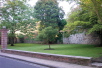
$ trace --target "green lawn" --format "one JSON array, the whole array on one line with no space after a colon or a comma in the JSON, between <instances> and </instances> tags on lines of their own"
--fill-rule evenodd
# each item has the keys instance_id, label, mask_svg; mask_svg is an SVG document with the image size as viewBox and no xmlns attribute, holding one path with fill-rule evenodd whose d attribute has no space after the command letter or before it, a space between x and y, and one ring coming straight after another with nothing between
<instances>
[{"instance_id":1,"label":"green lawn","mask_svg":"<svg viewBox=\"0 0 102 68\"><path fill-rule=\"evenodd\" d=\"M94 45L90 45L78 44L57 44L51 45L51 48L54 48L56 50L43 50L49 47L48 46L48 45L34 44L30 44L25 43L21 44L15 44L15 46L10 46L9 44L8 49L12 49L21 50L27 51L40 52L44 53L59 54L67 55L82 56L93 57L97 57L102 56L102 47L95 47Z\"/></svg>"}]
</instances>

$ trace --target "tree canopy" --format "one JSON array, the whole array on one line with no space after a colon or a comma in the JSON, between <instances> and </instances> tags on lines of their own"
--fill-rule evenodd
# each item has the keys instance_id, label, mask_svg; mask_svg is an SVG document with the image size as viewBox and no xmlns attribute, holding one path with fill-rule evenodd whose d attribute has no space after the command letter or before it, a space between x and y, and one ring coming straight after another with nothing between
<instances>
[{"instance_id":1,"label":"tree canopy","mask_svg":"<svg viewBox=\"0 0 102 68\"><path fill-rule=\"evenodd\" d=\"M66 24L66 20L62 19L64 18L64 14L65 14L62 8L58 6L58 4L57 0L39 0L36 4L34 8L34 12L35 12L34 16L39 22L40 20L40 24L39 31L41 31L41 30L46 28L50 26L55 29L58 29L59 31L57 32L59 32L57 36L58 36L58 39L61 39L62 35L60 32L60 30L64 29L63 28Z\"/></svg>"},{"instance_id":2,"label":"tree canopy","mask_svg":"<svg viewBox=\"0 0 102 68\"><path fill-rule=\"evenodd\" d=\"M11 41L12 46L14 42L15 41L13 41L15 36L15 32L18 31L20 31L26 33L26 34L30 32L29 29L32 28L33 28L32 30L34 30L34 27L35 24L33 23L35 23L32 15L33 15L33 13L32 9L29 5L25 4L27 3L22 0L14 0L12 1L7 1L7 3L3 5L5 6L1 8L0 9L1 15L2 15L0 27L2 28L2 26L6 26L9 31L9 35L10 33L9 37L10 36L12 40Z\"/></svg>"},{"instance_id":3,"label":"tree canopy","mask_svg":"<svg viewBox=\"0 0 102 68\"><path fill-rule=\"evenodd\" d=\"M48 27L47 27L40 32L38 36L38 39L45 42L45 43L49 44L49 50L50 48L50 43L55 41L55 37L57 36L58 32L58 30L53 28L50 26Z\"/></svg>"},{"instance_id":4,"label":"tree canopy","mask_svg":"<svg viewBox=\"0 0 102 68\"><path fill-rule=\"evenodd\" d=\"M41 20L40 25L40 30L41 30L46 27L51 26L54 28L59 28L58 25L58 24L60 21L61 20L62 20L64 15L64 11L59 7L57 2L55 1L57 0L51 1L53 0L46 0L48 1L43 0L39 0L36 4L35 8L34 6L35 11L34 9L35 13L35 18L37 18L40 22Z\"/></svg>"},{"instance_id":5,"label":"tree canopy","mask_svg":"<svg viewBox=\"0 0 102 68\"><path fill-rule=\"evenodd\" d=\"M90 34L91 33L97 34L97 36L99 36L102 41L102 17L101 19L102 15L102 12L101 14L102 10L101 5L102 4L102 0L77 0L73 0L75 2L76 1L78 3L78 7L75 8L69 15L69 17L67 21L68 21L68 23L65 28L64 30L69 32L72 33L80 32L81 31L85 31ZM71 0L67 0L70 1L71 1Z\"/></svg>"}]
</instances>

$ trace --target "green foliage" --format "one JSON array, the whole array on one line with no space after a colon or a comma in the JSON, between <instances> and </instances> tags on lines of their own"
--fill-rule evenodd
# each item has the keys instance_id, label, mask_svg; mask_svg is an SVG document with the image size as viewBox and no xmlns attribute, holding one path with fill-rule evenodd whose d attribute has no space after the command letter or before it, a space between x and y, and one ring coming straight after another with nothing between
<instances>
[{"instance_id":1,"label":"green foliage","mask_svg":"<svg viewBox=\"0 0 102 68\"><path fill-rule=\"evenodd\" d=\"M97 35L101 40L102 42L102 12L101 14L102 10L102 0L73 0L72 1L76 1L77 4L78 2L78 7L73 10L72 11L69 15L69 18L67 19L68 23L64 29L66 31L70 33L70 34L75 33L77 33L81 31L85 31L90 34L91 33L93 33ZM72 0L70 0L66 0L69 1L71 1Z\"/></svg>"},{"instance_id":2,"label":"green foliage","mask_svg":"<svg viewBox=\"0 0 102 68\"><path fill-rule=\"evenodd\" d=\"M92 18L89 16L90 14L86 11L82 9L80 9L80 8L74 9L74 11L71 12L71 13L69 14L69 18L67 19L67 21L68 22L67 25L64 28L63 30L66 32L67 30L68 34L74 34L79 32L83 32L84 30L88 30L90 28L90 25L94 25L92 23L91 24L89 20L91 20ZM91 27L92 27L92 26Z\"/></svg>"},{"instance_id":3,"label":"green foliage","mask_svg":"<svg viewBox=\"0 0 102 68\"><path fill-rule=\"evenodd\" d=\"M71 23L75 22L76 21L84 21L88 22L90 17L89 14L89 12L87 10L81 9L80 5L79 7L75 8L68 14L68 18L67 21Z\"/></svg>"},{"instance_id":4,"label":"green foliage","mask_svg":"<svg viewBox=\"0 0 102 68\"><path fill-rule=\"evenodd\" d=\"M73 11L68 14L68 17L67 22L68 22L64 29L64 30L66 33L66 35L68 32L68 37L70 34L76 34L74 33L82 32L84 30L89 28L91 24L89 21L90 18L89 13L87 10L81 9L80 7L76 7L78 8L73 9ZM67 31L67 32L66 32L66 31Z\"/></svg>"},{"instance_id":5,"label":"green foliage","mask_svg":"<svg viewBox=\"0 0 102 68\"><path fill-rule=\"evenodd\" d=\"M87 31L88 33L92 33L97 31L101 31L102 30L102 26L99 24L98 23L98 19L96 15L97 14L91 13L90 13L86 10L85 9L81 9L81 7L77 9L73 9L75 10L73 11L69 14L69 18L67 19L68 23L65 27L64 30L65 31L69 32L69 34L77 33L80 32Z\"/></svg>"},{"instance_id":6,"label":"green foliage","mask_svg":"<svg viewBox=\"0 0 102 68\"><path fill-rule=\"evenodd\" d=\"M58 28L58 23L62 23L60 21L62 20L64 15L64 11L60 8L59 7L57 2L53 2L52 0L44 1L46 0L39 0L36 4L35 8L34 6L35 11L34 9L35 14L34 17L38 19L40 22L41 20L40 25L40 30L41 30L49 26L52 26L53 28L57 28L58 30L59 26Z\"/></svg>"},{"instance_id":7,"label":"green foliage","mask_svg":"<svg viewBox=\"0 0 102 68\"><path fill-rule=\"evenodd\" d=\"M98 24L95 24L91 29L90 27L89 33L100 31L102 31L102 25Z\"/></svg>"},{"instance_id":8,"label":"green foliage","mask_svg":"<svg viewBox=\"0 0 102 68\"><path fill-rule=\"evenodd\" d=\"M53 28L50 26L48 27L47 27L40 32L38 36L39 40L45 41L45 42L49 44L50 42L54 42L55 40L56 35L58 34L58 30Z\"/></svg>"},{"instance_id":9,"label":"green foliage","mask_svg":"<svg viewBox=\"0 0 102 68\"><path fill-rule=\"evenodd\" d=\"M63 12L62 8L59 7L57 1L55 0L40 0L35 4L37 5L33 8L35 9L34 12L35 12L34 17L41 22L40 23L39 31L41 31L47 27L51 26L52 28L56 29L60 30L59 31L63 29L66 24L66 20L63 19L64 15L64 10ZM56 40L61 40L62 36L61 33L58 33Z\"/></svg>"},{"instance_id":10,"label":"green foliage","mask_svg":"<svg viewBox=\"0 0 102 68\"><path fill-rule=\"evenodd\" d=\"M20 2L20 0L16 0L14 1L7 1L7 2L2 9L1 7L0 10L0 11L2 15L2 18L0 26L3 27L1 26L6 26L8 30L9 28L11 34L13 32L14 33L19 30L26 30L27 27L32 27L32 24L34 28L34 20L32 18L33 11L32 11L30 6L26 4L24 4L26 3L21 0Z\"/></svg>"},{"instance_id":11,"label":"green foliage","mask_svg":"<svg viewBox=\"0 0 102 68\"><path fill-rule=\"evenodd\" d=\"M59 30L63 30L64 27L67 23L65 19L62 19L58 24Z\"/></svg>"},{"instance_id":12,"label":"green foliage","mask_svg":"<svg viewBox=\"0 0 102 68\"><path fill-rule=\"evenodd\" d=\"M93 21L93 22L96 21L94 22L98 21L97 22L96 24L100 24L101 26L102 22L102 12L101 14L102 10L102 0L81 0L77 1L79 0L72 0L73 1L71 2L75 2L76 1L76 3L78 3L81 9L83 9L88 12L86 13L90 15L89 16L91 15L88 13L91 13L94 18L96 15L96 18L93 19L98 19ZM84 15L85 18L87 15ZM66 1L72 1L69 0ZM82 15L81 14L81 16L82 16ZM87 16L87 18L88 18L88 17ZM91 17L90 16L90 18L91 18ZM92 22L91 21L91 23L92 23ZM100 28L100 30L101 30L101 29ZM95 16L94 16L94 15L95 15Z\"/></svg>"},{"instance_id":13,"label":"green foliage","mask_svg":"<svg viewBox=\"0 0 102 68\"><path fill-rule=\"evenodd\" d=\"M8 36L13 36L11 37L15 36L15 32L18 31L19 31L23 32L27 34L31 32L31 27L34 32L34 28L35 22L33 18L33 13L32 8L28 5L27 5L25 1L27 0L13 0L11 1L7 1L7 3L3 6L5 7L0 8L0 12L2 16L1 21L0 28L2 28L2 26L6 26L6 27L9 31L10 35Z\"/></svg>"}]
</instances>

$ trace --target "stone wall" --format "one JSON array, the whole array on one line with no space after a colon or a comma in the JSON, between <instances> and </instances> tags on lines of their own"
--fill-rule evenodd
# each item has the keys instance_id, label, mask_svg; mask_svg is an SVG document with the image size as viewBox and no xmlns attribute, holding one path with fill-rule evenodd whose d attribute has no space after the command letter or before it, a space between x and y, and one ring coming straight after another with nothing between
<instances>
[{"instance_id":1,"label":"stone wall","mask_svg":"<svg viewBox=\"0 0 102 68\"><path fill-rule=\"evenodd\" d=\"M27 51L15 50L8 49L4 50L1 50L1 52L13 54L25 56L31 57L44 59L51 60L64 62L77 64L84 65L90 65L91 61L92 58L90 57L74 56L66 55L50 54L46 53L32 52Z\"/></svg>"},{"instance_id":2,"label":"stone wall","mask_svg":"<svg viewBox=\"0 0 102 68\"><path fill-rule=\"evenodd\" d=\"M91 44L96 45L100 44L100 40L98 36L94 36L91 34L80 33L71 35L67 38L63 38L63 43L66 44Z\"/></svg>"},{"instance_id":3,"label":"stone wall","mask_svg":"<svg viewBox=\"0 0 102 68\"><path fill-rule=\"evenodd\" d=\"M24 40L24 43L37 43L35 44L44 43L40 41L28 40Z\"/></svg>"}]
</instances>

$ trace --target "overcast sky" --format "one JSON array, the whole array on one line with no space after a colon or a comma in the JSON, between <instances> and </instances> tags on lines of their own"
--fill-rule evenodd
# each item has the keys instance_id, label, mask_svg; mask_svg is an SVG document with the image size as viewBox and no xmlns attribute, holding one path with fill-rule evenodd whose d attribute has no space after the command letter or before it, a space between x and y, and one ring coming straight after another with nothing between
<instances>
[{"instance_id":1,"label":"overcast sky","mask_svg":"<svg viewBox=\"0 0 102 68\"><path fill-rule=\"evenodd\" d=\"M70 9L72 5L70 4L69 6L69 3L65 1L59 1L59 7L60 5L63 9L65 13L65 18L67 14L69 11L70 13ZM37 0L32 0L28 3L32 6L36 5Z\"/></svg>"}]
</instances>

